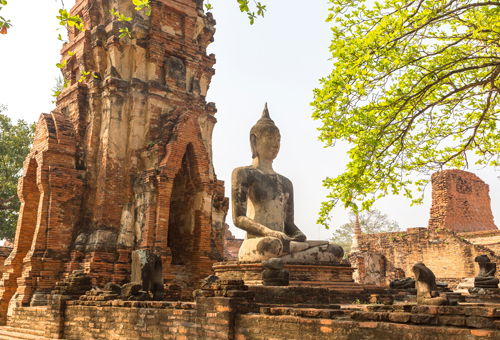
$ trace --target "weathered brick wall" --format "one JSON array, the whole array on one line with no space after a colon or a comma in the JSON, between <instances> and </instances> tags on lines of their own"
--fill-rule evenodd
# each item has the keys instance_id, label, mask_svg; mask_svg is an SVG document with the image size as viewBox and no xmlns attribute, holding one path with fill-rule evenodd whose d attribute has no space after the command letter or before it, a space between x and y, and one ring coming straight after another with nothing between
<instances>
[{"instance_id":1,"label":"weathered brick wall","mask_svg":"<svg viewBox=\"0 0 500 340\"><path fill-rule=\"evenodd\" d=\"M500 337L500 331L492 329L474 329L486 324L495 329L495 310L491 309L487 311L467 310L462 307L456 308L417 306L412 307L406 306L397 311L391 308L384 309L382 305L379 311L375 312L369 307L368 311L354 311L348 316L346 312L331 310L280 308L272 308L265 314L255 314L239 315L236 319L236 340L302 339L331 339L342 340L365 339L404 340L476 340L496 339ZM486 319L482 313L490 313ZM473 329L463 328L467 325ZM375 311L378 306L372 306Z\"/></svg>"},{"instance_id":2,"label":"weathered brick wall","mask_svg":"<svg viewBox=\"0 0 500 340\"><path fill-rule=\"evenodd\" d=\"M476 276L479 270L474 258L479 255L486 254L490 257L491 261L500 264L500 257L496 256L491 250L479 245L474 245L461 236L444 229L410 228L405 232L397 232L373 234L362 234L360 241L360 257L364 254L379 254L385 257L385 269L386 285L395 278L406 277L413 277L412 266L418 262L422 262L434 272L438 280L445 281L456 281L463 278ZM362 283L366 268L359 268L361 272L358 274ZM496 275L500 277L498 270Z\"/></svg>"},{"instance_id":3,"label":"weathered brick wall","mask_svg":"<svg viewBox=\"0 0 500 340\"><path fill-rule=\"evenodd\" d=\"M212 264L223 259L224 221L229 202L224 196L224 182L217 180L212 162L212 132L216 122L216 104L206 102L206 96L214 70L215 56L207 53L207 47L213 40L215 21L211 14L204 14L203 1L185 0L167 0L151 1L151 16L137 11L129 0L77 0L71 12L82 16L86 31L69 30L69 40L60 52L66 65L61 69L67 84L57 99L57 108L51 113L42 115L37 125L33 146L26 160L18 191L22 203L13 251L7 260L0 284L0 324L4 321L5 312L12 297L24 306L46 304L48 295L57 283L74 270L83 270L91 276L95 285L110 282L123 283L130 280L130 260L132 251L139 249L152 249L161 256L164 280L178 284L188 293L200 279L210 274ZM110 12L111 7L132 18L130 22L120 22ZM119 38L119 29L125 26L131 30L132 38ZM93 72L85 81L78 81L83 71Z\"/></svg>"},{"instance_id":4,"label":"weathered brick wall","mask_svg":"<svg viewBox=\"0 0 500 340\"><path fill-rule=\"evenodd\" d=\"M401 232L361 235L360 251L352 254L350 260L353 266L358 268L354 275L358 283L384 285L395 279L413 276L412 267L416 262L423 262L435 273L437 278L455 285L463 278L475 276L478 272L478 267L474 260L477 255L486 254L495 262L500 263L500 257L495 257L495 251L500 251L500 232L494 223L490 203L489 186L474 174L459 170L445 170L432 174L432 204L428 228L414 228Z\"/></svg>"},{"instance_id":5,"label":"weathered brick wall","mask_svg":"<svg viewBox=\"0 0 500 340\"><path fill-rule=\"evenodd\" d=\"M490 249L495 252L495 254L500 256L500 230L491 230L489 231L465 232L457 233L457 235L466 239L470 242L474 244L484 246Z\"/></svg>"},{"instance_id":6,"label":"weathered brick wall","mask_svg":"<svg viewBox=\"0 0 500 340\"><path fill-rule=\"evenodd\" d=\"M65 315L64 323L51 308L16 308L14 315L9 318L9 326L27 330L50 329L44 335L50 338L62 338L70 340L112 340L163 339L192 340L225 339L229 340L310 339L329 339L348 340L352 339L425 340L440 340L497 339L500 335L500 311L496 305L430 306L421 306L413 304L381 305L351 305L342 307L315 296L306 303L280 303L274 294L278 288L286 291L285 287L262 287L262 291L269 288L268 299L261 301L244 290L203 290L194 302L172 302L101 300L69 301L59 315ZM315 288L309 291L314 295ZM59 328L54 326L59 322Z\"/></svg>"},{"instance_id":7,"label":"weathered brick wall","mask_svg":"<svg viewBox=\"0 0 500 340\"><path fill-rule=\"evenodd\" d=\"M489 230L498 230L493 220L489 192L489 186L473 173L455 169L437 172L432 175L432 205L430 213L429 228L445 228L456 232Z\"/></svg>"},{"instance_id":8,"label":"weathered brick wall","mask_svg":"<svg viewBox=\"0 0 500 340\"><path fill-rule=\"evenodd\" d=\"M198 328L196 324L196 312L191 306L179 304L178 308L173 307L159 308L151 308L95 306L68 306L64 328L64 339L93 339L98 340L103 339L142 339L146 338L153 339L193 339L197 337Z\"/></svg>"},{"instance_id":9,"label":"weathered brick wall","mask_svg":"<svg viewBox=\"0 0 500 340\"><path fill-rule=\"evenodd\" d=\"M45 336L52 338L58 338L61 334L59 325L61 321L62 314L57 310L53 310L46 306L40 307L18 307L13 310L8 317L7 324L11 327L25 329L45 330Z\"/></svg>"},{"instance_id":10,"label":"weathered brick wall","mask_svg":"<svg viewBox=\"0 0 500 340\"><path fill-rule=\"evenodd\" d=\"M178 340L199 339L233 339L234 329L234 317L238 310L239 303L238 299L220 297L204 298L197 298L197 303L181 302L139 302L125 301L103 302L93 301L91 305L69 304L66 310L66 318L64 324L64 338L77 340L86 339L104 340L113 339L174 339Z\"/></svg>"}]
</instances>

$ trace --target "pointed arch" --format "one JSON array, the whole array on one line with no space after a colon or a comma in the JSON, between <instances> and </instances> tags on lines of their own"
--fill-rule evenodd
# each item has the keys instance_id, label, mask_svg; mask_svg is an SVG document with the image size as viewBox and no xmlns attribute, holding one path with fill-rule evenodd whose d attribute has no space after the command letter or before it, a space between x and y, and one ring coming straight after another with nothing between
<instances>
[{"instance_id":1,"label":"pointed arch","mask_svg":"<svg viewBox=\"0 0 500 340\"><path fill-rule=\"evenodd\" d=\"M200 183L199 175L196 170L196 160L194 154L193 147L190 142L186 148L184 155L182 159L181 166L173 181L172 193L170 201L167 244L171 252L173 265L186 265L190 263L193 252L193 245L196 220L196 201L202 189Z\"/></svg>"}]
</instances>

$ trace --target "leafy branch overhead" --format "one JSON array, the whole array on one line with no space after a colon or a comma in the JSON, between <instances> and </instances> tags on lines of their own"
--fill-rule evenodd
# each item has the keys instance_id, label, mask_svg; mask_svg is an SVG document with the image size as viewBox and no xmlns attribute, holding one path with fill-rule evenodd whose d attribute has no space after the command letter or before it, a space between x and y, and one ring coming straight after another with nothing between
<instances>
[{"instance_id":1,"label":"leafy branch overhead","mask_svg":"<svg viewBox=\"0 0 500 340\"><path fill-rule=\"evenodd\" d=\"M253 25L258 16L263 17L267 9L266 5L262 4L262 2L254 0L252 2L249 0L236 0L238 4L239 8L242 13L246 13L247 16L251 25ZM210 0L205 3L205 10L212 10L213 6Z\"/></svg>"},{"instance_id":2,"label":"leafy branch overhead","mask_svg":"<svg viewBox=\"0 0 500 340\"><path fill-rule=\"evenodd\" d=\"M330 191L327 201L323 203L319 223L329 224L331 209L340 203L355 210L370 208L376 199L389 194L403 194L415 203L421 203L423 190L431 173L446 167L466 168L471 161L486 166L498 166L500 162L500 131L498 127L500 83L500 1L448 0L386 0L381 2L342 0L332 0L328 21L332 23L333 38L330 48L333 64L333 72L321 80L321 88L314 90L314 119L321 120L320 139L328 146L334 146L340 141L350 143L349 161L344 173L334 178L327 178L323 183Z\"/></svg>"},{"instance_id":3,"label":"leafy branch overhead","mask_svg":"<svg viewBox=\"0 0 500 340\"><path fill-rule=\"evenodd\" d=\"M62 26L74 27L78 30L80 31L84 31L84 23L82 18L78 15L71 15L67 10L63 9L59 9L59 15L55 17L61 22L58 23Z\"/></svg>"}]
</instances>

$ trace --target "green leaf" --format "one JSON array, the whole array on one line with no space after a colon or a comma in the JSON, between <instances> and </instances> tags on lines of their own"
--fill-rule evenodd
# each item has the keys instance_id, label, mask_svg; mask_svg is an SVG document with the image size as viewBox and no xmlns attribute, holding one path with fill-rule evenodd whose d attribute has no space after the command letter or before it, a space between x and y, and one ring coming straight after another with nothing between
<instances>
[{"instance_id":1,"label":"green leaf","mask_svg":"<svg viewBox=\"0 0 500 340\"><path fill-rule=\"evenodd\" d=\"M368 210L378 198L403 193L414 204L421 203L423 190L433 172L446 168L466 168L472 156L481 165L498 166L500 162L500 133L498 124L500 111L500 58L500 29L500 6L491 2L473 2L474 6L463 5L465 2L388 0L373 3L365 1L333 0L328 19L331 25L332 39L330 47L333 70L320 81L320 87L314 91L313 118L322 122L319 138L326 146L335 147L340 141L349 143L349 160L344 172L336 177L325 179L323 184L330 191L317 220L324 225L331 223L331 210L338 205L355 209Z\"/></svg>"},{"instance_id":2,"label":"green leaf","mask_svg":"<svg viewBox=\"0 0 500 340\"><path fill-rule=\"evenodd\" d=\"M67 60L63 60L61 63L57 63L56 66L57 67L61 69L64 69L62 68L66 67L67 63Z\"/></svg>"},{"instance_id":3,"label":"green leaf","mask_svg":"<svg viewBox=\"0 0 500 340\"><path fill-rule=\"evenodd\" d=\"M129 37L127 38L132 38L132 34L131 33L127 27L123 27L125 28L120 28L119 31L120 35L119 36L120 38Z\"/></svg>"}]
</instances>

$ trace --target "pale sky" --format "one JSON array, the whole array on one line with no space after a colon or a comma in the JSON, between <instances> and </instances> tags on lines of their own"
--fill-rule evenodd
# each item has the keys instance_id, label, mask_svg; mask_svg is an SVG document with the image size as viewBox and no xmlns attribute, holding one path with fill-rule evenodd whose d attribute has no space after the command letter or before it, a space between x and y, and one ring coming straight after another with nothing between
<instances>
[{"instance_id":1,"label":"pale sky","mask_svg":"<svg viewBox=\"0 0 500 340\"><path fill-rule=\"evenodd\" d=\"M264 103L268 102L271 116L281 130L282 146L275 164L275 170L291 179L294 184L296 224L312 239L328 239L332 232L315 223L321 202L328 193L322 187L322 180L327 176L334 176L342 172L347 160L345 147L325 148L317 140L319 123L311 119L312 107L308 104L313 100L312 90L319 85L318 79L328 74L332 67L328 49L331 37L329 26L325 21L328 5L327 0L269 0L266 18L259 18L252 27L239 11L234 0L213 0L217 31L214 42L208 50L217 56L216 68L207 99L216 103L218 110L213 143L214 165L218 178L226 182L226 196L230 195L230 176L233 168L250 164L251 158L248 133L250 128L260 116ZM48 112L54 108L51 95L58 69L54 66L59 60L60 41L56 40L58 23L55 17L61 2L53 0L12 0L0 14L12 20L13 26L6 35L0 35L0 104L8 105L8 116L34 122L42 112ZM426 227L429 218L430 194L428 189L424 204L413 208L404 197L389 197L377 202L376 207L404 227ZM489 168L480 170L470 169L490 185L493 214L498 226L500 219L500 173ZM334 227L346 223L349 213L338 207L334 213ZM233 233L241 238L244 234L232 226ZM66 0L65 4L69 9L75 0ZM226 221L232 225L230 212Z\"/></svg>"}]
</instances>

